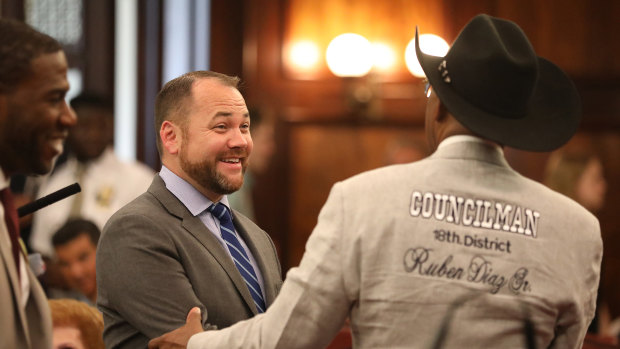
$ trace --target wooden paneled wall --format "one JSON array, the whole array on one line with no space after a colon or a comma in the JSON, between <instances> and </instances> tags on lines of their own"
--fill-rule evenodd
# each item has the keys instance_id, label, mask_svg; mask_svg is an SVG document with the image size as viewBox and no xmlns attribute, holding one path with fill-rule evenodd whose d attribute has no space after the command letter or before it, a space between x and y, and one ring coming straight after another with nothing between
<instances>
[{"instance_id":1,"label":"wooden paneled wall","mask_svg":"<svg viewBox=\"0 0 620 349\"><path fill-rule=\"evenodd\" d=\"M287 247L290 264L294 263L303 253L306 240L317 221L318 209L324 204L330 189L334 183L365 171L387 165L386 154L392 140L403 138L415 139L424 142L424 135L419 129L372 125L352 125L348 124L330 125L320 124L295 124L290 130L290 151L294 158L290 163L291 174L289 188L295 188L289 192L289 233Z\"/></svg>"}]
</instances>

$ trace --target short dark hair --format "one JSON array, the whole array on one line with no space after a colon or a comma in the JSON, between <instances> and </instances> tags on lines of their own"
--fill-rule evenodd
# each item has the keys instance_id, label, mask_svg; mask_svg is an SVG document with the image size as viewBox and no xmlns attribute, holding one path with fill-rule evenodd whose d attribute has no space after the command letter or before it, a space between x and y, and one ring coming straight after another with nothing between
<instances>
[{"instance_id":1,"label":"short dark hair","mask_svg":"<svg viewBox=\"0 0 620 349\"><path fill-rule=\"evenodd\" d=\"M87 234L95 247L98 243L101 232L99 228L91 221L83 219L73 219L66 222L52 237L52 246L57 247L66 244L83 234Z\"/></svg>"},{"instance_id":2,"label":"short dark hair","mask_svg":"<svg viewBox=\"0 0 620 349\"><path fill-rule=\"evenodd\" d=\"M110 116L113 115L113 103L111 99L99 94L92 92L84 92L72 99L70 102L71 107L75 110L84 107L90 107L106 111Z\"/></svg>"},{"instance_id":3,"label":"short dark hair","mask_svg":"<svg viewBox=\"0 0 620 349\"><path fill-rule=\"evenodd\" d=\"M31 74L31 61L41 55L54 53L62 50L61 44L50 36L39 32L23 22L12 19L0 18L0 93L8 93L14 90L17 85Z\"/></svg>"},{"instance_id":4,"label":"short dark hair","mask_svg":"<svg viewBox=\"0 0 620 349\"><path fill-rule=\"evenodd\" d=\"M180 126L184 126L186 122L186 118L178 118L184 114L188 106L186 102L187 98L192 96L192 87L194 82L199 79L214 78L224 85L239 89L240 78L238 77L210 71L193 71L180 76L166 83L157 95L155 103L155 122L154 124L156 136L157 146L160 156L163 155L162 143L159 135L159 131L164 121L174 119Z\"/></svg>"}]
</instances>

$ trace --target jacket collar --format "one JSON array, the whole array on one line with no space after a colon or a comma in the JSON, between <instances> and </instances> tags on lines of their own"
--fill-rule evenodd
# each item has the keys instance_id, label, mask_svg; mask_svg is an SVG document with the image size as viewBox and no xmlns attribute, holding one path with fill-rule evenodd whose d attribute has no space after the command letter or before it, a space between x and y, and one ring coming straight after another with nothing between
<instances>
[{"instance_id":1,"label":"jacket collar","mask_svg":"<svg viewBox=\"0 0 620 349\"><path fill-rule=\"evenodd\" d=\"M496 144L474 136L453 136L446 139L440 144L435 152L431 156L431 158L456 159L463 159L483 161L506 167L510 167L504 156L502 148Z\"/></svg>"}]
</instances>

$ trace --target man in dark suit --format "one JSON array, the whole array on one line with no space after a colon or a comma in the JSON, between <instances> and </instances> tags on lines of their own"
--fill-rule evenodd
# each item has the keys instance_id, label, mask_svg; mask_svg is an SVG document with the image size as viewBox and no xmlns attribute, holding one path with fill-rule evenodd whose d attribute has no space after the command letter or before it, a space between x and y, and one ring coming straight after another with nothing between
<instances>
[{"instance_id":1,"label":"man in dark suit","mask_svg":"<svg viewBox=\"0 0 620 349\"><path fill-rule=\"evenodd\" d=\"M280 268L275 248L269 236L246 217L229 208L226 195L238 190L243 182L243 175L253 146L250 134L250 116L243 98L237 88L239 79L213 72L199 71L186 74L167 83L157 95L155 111L155 125L160 134L157 143L163 165L147 192L114 214L105 226L97 253L98 306L105 318L104 340L108 348L144 348L149 340L183 324L188 310L197 304L202 310L201 326L223 328L262 312L272 303L282 282Z\"/></svg>"},{"instance_id":2,"label":"man in dark suit","mask_svg":"<svg viewBox=\"0 0 620 349\"><path fill-rule=\"evenodd\" d=\"M21 22L0 18L0 195L2 202L0 229L0 348L52 348L52 328L49 307L44 293L28 263L28 259L20 245L17 216L9 186L10 176L17 174L40 175L50 172L54 160L62 151L68 129L76 123L76 117L63 98L70 87L66 78L67 61L60 45L56 40L35 30Z\"/></svg>"},{"instance_id":3,"label":"man in dark suit","mask_svg":"<svg viewBox=\"0 0 620 349\"><path fill-rule=\"evenodd\" d=\"M575 133L581 116L578 92L568 77L554 64L536 55L522 30L514 22L479 14L466 25L444 58L426 55L416 46L417 56L429 82L425 129L433 155L420 161L386 167L352 177L334 185L307 244L300 266L291 270L275 303L265 314L219 331L205 331L188 337L199 329L196 310L189 313L187 325L151 342L149 348L295 348L322 348L339 329L348 315L356 348L581 348L588 325L594 314L603 244L597 219L579 204L515 172L504 158L503 145L530 151L549 151L562 145Z\"/></svg>"}]
</instances>

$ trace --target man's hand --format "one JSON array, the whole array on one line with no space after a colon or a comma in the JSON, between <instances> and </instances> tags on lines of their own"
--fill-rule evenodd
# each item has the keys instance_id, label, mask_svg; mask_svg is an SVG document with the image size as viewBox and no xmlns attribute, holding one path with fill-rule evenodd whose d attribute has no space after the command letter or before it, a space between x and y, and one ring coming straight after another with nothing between
<instances>
[{"instance_id":1,"label":"man's hand","mask_svg":"<svg viewBox=\"0 0 620 349\"><path fill-rule=\"evenodd\" d=\"M153 339L149 342L148 347L150 349L169 349L186 348L190 337L195 334L203 331L201 320L201 315L200 308L194 306L188 314L185 325L177 329L167 333L159 337Z\"/></svg>"}]
</instances>

